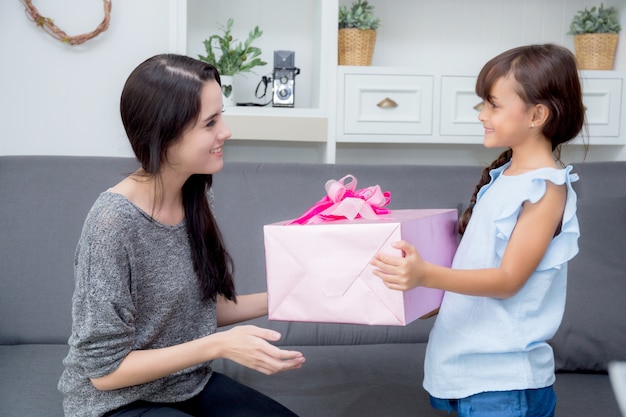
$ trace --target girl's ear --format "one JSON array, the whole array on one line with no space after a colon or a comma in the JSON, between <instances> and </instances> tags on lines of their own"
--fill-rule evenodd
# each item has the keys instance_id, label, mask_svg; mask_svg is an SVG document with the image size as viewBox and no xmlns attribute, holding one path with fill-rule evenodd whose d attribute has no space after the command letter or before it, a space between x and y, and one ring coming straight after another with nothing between
<instances>
[{"instance_id":1,"label":"girl's ear","mask_svg":"<svg viewBox=\"0 0 626 417\"><path fill-rule=\"evenodd\" d=\"M531 122L533 127L540 127L544 125L547 121L550 115L550 111L545 105L541 104L534 105L534 108L531 117Z\"/></svg>"}]
</instances>

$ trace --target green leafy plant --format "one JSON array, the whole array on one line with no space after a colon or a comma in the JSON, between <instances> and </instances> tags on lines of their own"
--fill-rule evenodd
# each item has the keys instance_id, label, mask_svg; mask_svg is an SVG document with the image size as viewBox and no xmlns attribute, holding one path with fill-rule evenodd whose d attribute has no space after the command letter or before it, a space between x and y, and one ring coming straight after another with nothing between
<instances>
[{"instance_id":1,"label":"green leafy plant","mask_svg":"<svg viewBox=\"0 0 626 417\"><path fill-rule=\"evenodd\" d=\"M374 6L370 5L367 0L358 0L351 4L350 8L344 5L339 6L339 11L338 28L356 28L365 30L370 29L374 30L377 29L380 23L380 19L375 17L373 13Z\"/></svg>"},{"instance_id":2,"label":"green leafy plant","mask_svg":"<svg viewBox=\"0 0 626 417\"><path fill-rule=\"evenodd\" d=\"M578 11L572 20L568 34L573 35L592 33L619 33L621 29L616 8L614 7L605 8L602 2L599 8L594 6L590 9L585 8L584 10Z\"/></svg>"},{"instance_id":3,"label":"green leafy plant","mask_svg":"<svg viewBox=\"0 0 626 417\"><path fill-rule=\"evenodd\" d=\"M257 25L253 30L249 32L248 38L243 42L236 43L231 33L233 23L233 19L229 17L226 27L220 26L223 35L216 34L203 41L206 52L206 56L198 55L199 59L214 65L222 76L232 76L236 74L251 71L254 67L266 65L267 63L258 58L261 54L260 48L252 46L253 42L264 34ZM215 54L218 49L220 53L219 59Z\"/></svg>"}]
</instances>

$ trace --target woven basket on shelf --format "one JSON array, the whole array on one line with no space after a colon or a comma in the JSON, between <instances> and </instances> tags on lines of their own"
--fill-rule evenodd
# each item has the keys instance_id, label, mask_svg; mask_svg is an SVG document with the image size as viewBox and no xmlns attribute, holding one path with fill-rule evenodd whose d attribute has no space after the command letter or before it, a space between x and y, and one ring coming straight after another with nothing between
<instances>
[{"instance_id":1,"label":"woven basket on shelf","mask_svg":"<svg viewBox=\"0 0 626 417\"><path fill-rule=\"evenodd\" d=\"M576 58L578 63L579 69L584 70L612 70L619 35L614 33L592 33L588 34L574 35L574 45Z\"/></svg>"},{"instance_id":2,"label":"woven basket on shelf","mask_svg":"<svg viewBox=\"0 0 626 417\"><path fill-rule=\"evenodd\" d=\"M367 66L371 65L376 37L376 31L371 29L366 30L355 28L343 28L339 29L338 40L338 61L339 65Z\"/></svg>"}]
</instances>

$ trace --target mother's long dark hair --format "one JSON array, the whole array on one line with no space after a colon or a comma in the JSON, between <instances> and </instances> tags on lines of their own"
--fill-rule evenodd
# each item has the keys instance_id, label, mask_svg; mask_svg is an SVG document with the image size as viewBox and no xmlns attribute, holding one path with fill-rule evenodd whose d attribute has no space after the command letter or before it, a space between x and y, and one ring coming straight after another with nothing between
<instances>
[{"instance_id":1,"label":"mother's long dark hair","mask_svg":"<svg viewBox=\"0 0 626 417\"><path fill-rule=\"evenodd\" d=\"M556 159L560 161L560 148L562 144L571 140L579 134L584 124L585 110L582 99L582 92L575 57L567 48L552 44L521 46L508 50L488 61L479 73L475 90L478 96L487 101L491 93L492 87L499 78L511 75L517 83L517 93L522 100L530 106L541 104L549 108L549 116L541 132L551 143ZM512 150L507 148L491 165L484 169L480 181L476 186L468 208L461 217L459 223L459 232L463 234L471 216L479 189L490 181L489 171L499 167L511 160Z\"/></svg>"},{"instance_id":2,"label":"mother's long dark hair","mask_svg":"<svg viewBox=\"0 0 626 417\"><path fill-rule=\"evenodd\" d=\"M145 174L154 178L160 184L159 174L162 164L166 162L166 157L169 146L178 140L189 125L198 119L201 108L200 99L202 87L207 81L214 80L221 84L219 74L213 66L186 56L171 54L163 54L147 59L132 72L126 82L121 96L120 109L123 124L133 150ZM193 263L205 300L214 299L219 294L230 300L236 300L233 278L233 262L225 247L218 227L207 200L207 191L212 185L212 175L194 174L183 185L183 204Z\"/></svg>"}]
</instances>

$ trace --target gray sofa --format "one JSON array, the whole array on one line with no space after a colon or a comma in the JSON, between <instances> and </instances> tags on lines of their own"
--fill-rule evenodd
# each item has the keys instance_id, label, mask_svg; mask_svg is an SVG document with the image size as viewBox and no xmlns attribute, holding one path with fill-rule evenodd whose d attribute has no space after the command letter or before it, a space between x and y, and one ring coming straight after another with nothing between
<instances>
[{"instance_id":1,"label":"gray sofa","mask_svg":"<svg viewBox=\"0 0 626 417\"><path fill-rule=\"evenodd\" d=\"M2 156L0 160L0 417L61 417L61 397L56 388L70 330L70 301L73 289L72 259L84 217L98 194L136 168L133 160L125 158ZM555 388L558 396L557 417L619 417L619 412L606 371L609 360L626 360L626 162L582 163L575 167L582 179L577 184L581 228L580 253L570 264L568 300L564 321L552 344L556 353L558 372ZM304 417L359 416L437 416L421 386L423 354L434 317L401 327L276 322L260 319L253 322L279 330L285 335L279 344L303 350L308 360L302 369L268 377L227 361L216 360L213 367L272 396ZM322 196L325 180L354 173L362 187L377 184L392 194L391 208L464 208L482 167L428 166L383 166L229 163L214 178L217 216L236 264L236 280L239 294L265 290L262 224L296 217Z\"/></svg>"}]
</instances>

